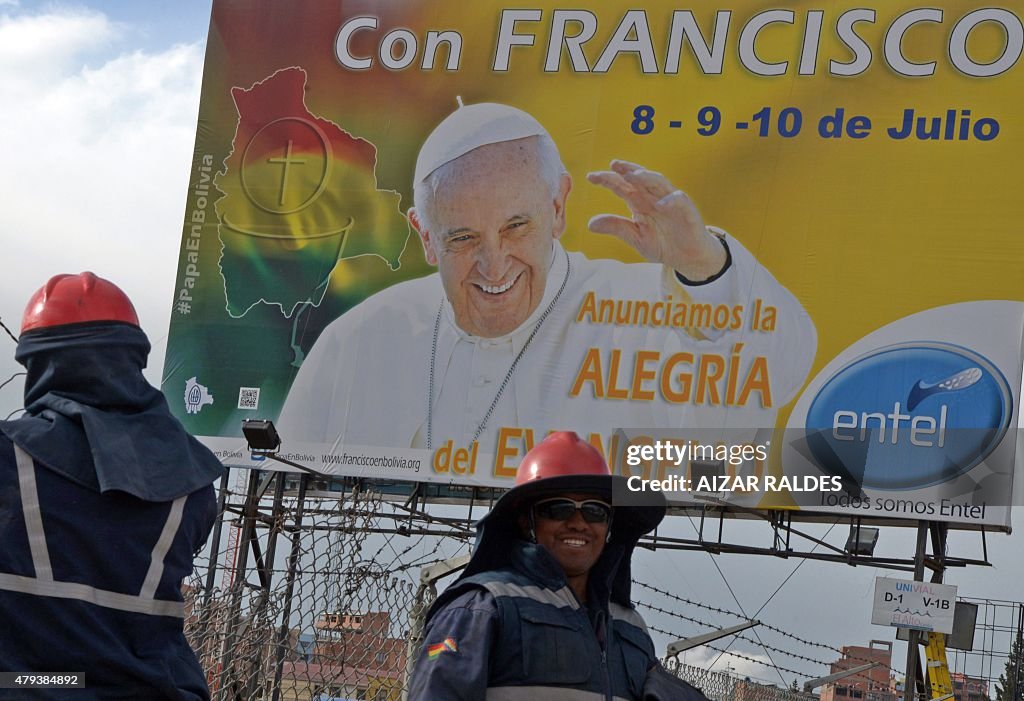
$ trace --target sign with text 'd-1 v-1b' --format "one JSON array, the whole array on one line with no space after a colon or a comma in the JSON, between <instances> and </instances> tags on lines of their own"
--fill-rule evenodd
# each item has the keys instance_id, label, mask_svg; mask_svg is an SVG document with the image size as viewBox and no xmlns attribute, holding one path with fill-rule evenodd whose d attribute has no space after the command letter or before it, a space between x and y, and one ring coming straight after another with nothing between
<instances>
[{"instance_id":1,"label":"sign with text 'd-1 v-1b'","mask_svg":"<svg viewBox=\"0 0 1024 701\"><path fill-rule=\"evenodd\" d=\"M952 632L957 589L956 585L950 585L877 577L875 582L874 601L871 624L915 629L948 634Z\"/></svg>"}]
</instances>

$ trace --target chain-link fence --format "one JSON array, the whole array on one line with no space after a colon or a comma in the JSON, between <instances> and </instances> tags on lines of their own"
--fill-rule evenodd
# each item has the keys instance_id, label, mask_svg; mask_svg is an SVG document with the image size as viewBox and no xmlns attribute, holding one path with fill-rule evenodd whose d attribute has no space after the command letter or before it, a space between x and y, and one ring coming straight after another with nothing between
<instances>
[{"instance_id":1,"label":"chain-link fence","mask_svg":"<svg viewBox=\"0 0 1024 701\"><path fill-rule=\"evenodd\" d=\"M337 699L400 701L406 688L410 660L415 659L423 613L436 595L433 582L420 579L423 572L469 552L474 522L490 504L446 506L433 495L429 512L417 506L420 495L412 485L370 485L357 480L273 472L235 470L221 489L219 521L186 589L186 633L206 672L213 698L218 701L327 701ZM1009 652L1009 635L1022 627L1019 604L999 619L983 605L978 627L980 643L971 664L952 653L950 670L972 683L975 675L987 684L998 678ZM688 665L666 658L665 668L702 690L712 701L805 701L810 697L794 690ZM638 602L645 615L653 613L659 620L695 620L679 611L695 604L651 585L635 582L644 599ZM778 650L825 672L829 663L785 650ZM680 638L649 620L652 632L669 639ZM809 677L814 675L773 665L776 672ZM839 652L833 648L787 635L787 639ZM986 701L965 697L961 701Z\"/></svg>"},{"instance_id":2,"label":"chain-link fence","mask_svg":"<svg viewBox=\"0 0 1024 701\"><path fill-rule=\"evenodd\" d=\"M419 574L423 567L468 550L468 530L454 525L433 529L400 504L384 500L378 492L286 474L239 471L238 480L221 491L222 516L187 588L186 633L206 672L213 698L223 700L323 701L333 699L396 701L402 697L416 612L423 611L435 595L432 587L420 585Z\"/></svg>"},{"instance_id":3,"label":"chain-link fence","mask_svg":"<svg viewBox=\"0 0 1024 701\"><path fill-rule=\"evenodd\" d=\"M712 701L808 701L817 697L793 690L761 683L729 674L710 670L681 663L672 657L662 661L667 670L701 690Z\"/></svg>"},{"instance_id":4,"label":"chain-link fence","mask_svg":"<svg viewBox=\"0 0 1024 701\"><path fill-rule=\"evenodd\" d=\"M186 633L206 672L213 698L219 701L326 701L336 699L400 701L405 691L410 660L415 658L422 615L437 593L432 582L419 579L425 568L468 552L474 515L460 506L457 516L444 517L444 506L435 506L428 514L362 484L275 472L237 471L221 492L221 518L187 588ZM705 691L713 701L806 701L788 691L668 661L666 668Z\"/></svg>"}]
</instances>

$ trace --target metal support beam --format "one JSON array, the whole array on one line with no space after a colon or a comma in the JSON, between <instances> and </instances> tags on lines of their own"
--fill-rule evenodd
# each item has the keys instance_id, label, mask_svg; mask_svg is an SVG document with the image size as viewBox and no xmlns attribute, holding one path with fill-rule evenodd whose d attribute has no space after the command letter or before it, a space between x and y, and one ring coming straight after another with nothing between
<instances>
[{"instance_id":1,"label":"metal support beam","mask_svg":"<svg viewBox=\"0 0 1024 701\"><path fill-rule=\"evenodd\" d=\"M702 634L670 643L666 649L666 656L675 656L682 652L740 632L761 624L759 620L750 620L748 622Z\"/></svg>"},{"instance_id":2,"label":"metal support beam","mask_svg":"<svg viewBox=\"0 0 1024 701\"><path fill-rule=\"evenodd\" d=\"M209 552L209 559L202 604L204 615L207 612L214 588L223 527L224 523L225 508L231 473L231 469L225 466L225 473L221 480L218 496L217 507L217 517L212 531Z\"/></svg>"},{"instance_id":3,"label":"metal support beam","mask_svg":"<svg viewBox=\"0 0 1024 701\"><path fill-rule=\"evenodd\" d=\"M816 688L871 669L881 665L877 662L873 662L853 668L835 673L822 677L808 680L803 685L803 689L804 693L810 693Z\"/></svg>"},{"instance_id":4,"label":"metal support beam","mask_svg":"<svg viewBox=\"0 0 1024 701\"><path fill-rule=\"evenodd\" d=\"M295 519L295 529L291 535L291 548L288 559L288 566L286 578L286 590L284 596L284 608L275 648L276 648L275 671L272 696L273 701L281 701L281 684L283 669L283 664L290 628L290 622L295 580L297 573L299 556L301 551L302 525L309 474L301 474L297 499Z\"/></svg>"},{"instance_id":5,"label":"metal support beam","mask_svg":"<svg viewBox=\"0 0 1024 701\"><path fill-rule=\"evenodd\" d=\"M235 569L235 578L232 584L227 626L222 644L221 667L218 682L218 692L222 698L232 698L233 690L228 687L233 681L231 677L233 671L232 664L238 641L244 628L241 618L242 591L246 583L246 570L248 555L248 546L239 547ZM259 487L259 471L250 469L245 504L243 526L241 537L243 543L248 542L254 533L261 491Z\"/></svg>"},{"instance_id":6,"label":"metal support beam","mask_svg":"<svg viewBox=\"0 0 1024 701\"><path fill-rule=\"evenodd\" d=\"M432 585L438 580L454 572L465 568L468 564L471 558L471 554L465 554L436 563L421 570L420 579L421 584L426 585Z\"/></svg>"},{"instance_id":7,"label":"metal support beam","mask_svg":"<svg viewBox=\"0 0 1024 701\"><path fill-rule=\"evenodd\" d=\"M906 677L904 687L904 701L914 701L918 668L918 653L919 631L912 628L909 632L906 667ZM925 554L929 529L927 521L918 521L918 527L917 540L914 563L914 581L923 582Z\"/></svg>"},{"instance_id":8,"label":"metal support beam","mask_svg":"<svg viewBox=\"0 0 1024 701\"><path fill-rule=\"evenodd\" d=\"M428 608L427 601L428 597L432 599L436 597L436 581L467 566L471 557L469 553L439 562L422 569L420 575L420 584L417 590L413 606L409 616L410 626L406 650L406 668L403 683L402 700L406 699L408 695L409 684L422 641L424 629L424 621Z\"/></svg>"}]
</instances>

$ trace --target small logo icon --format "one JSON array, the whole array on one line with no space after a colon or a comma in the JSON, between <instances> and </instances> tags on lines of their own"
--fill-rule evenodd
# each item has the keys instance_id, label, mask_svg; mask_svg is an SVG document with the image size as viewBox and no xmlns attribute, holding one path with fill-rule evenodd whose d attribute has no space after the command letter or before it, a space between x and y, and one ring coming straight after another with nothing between
<instances>
[{"instance_id":1,"label":"small logo icon","mask_svg":"<svg viewBox=\"0 0 1024 701\"><path fill-rule=\"evenodd\" d=\"M214 398L209 392L207 387L197 382L197 378L195 376L186 381L184 397L185 406L187 414L198 414L204 406L214 404Z\"/></svg>"},{"instance_id":2,"label":"small logo icon","mask_svg":"<svg viewBox=\"0 0 1024 701\"><path fill-rule=\"evenodd\" d=\"M965 389L973 385L983 378L983 371L977 367L972 367L956 373L938 382L928 383L920 379L917 384L911 388L907 401L907 409L913 411L921 401L934 394L945 392L952 392Z\"/></svg>"},{"instance_id":3,"label":"small logo icon","mask_svg":"<svg viewBox=\"0 0 1024 701\"><path fill-rule=\"evenodd\" d=\"M897 344L875 350L852 361L835 373L817 393L807 412L808 444L819 467L864 487L891 490L921 488L953 480L978 465L992 453L1006 435L1013 411L1012 393L1004 376L992 362L975 351L947 343L924 341Z\"/></svg>"}]
</instances>

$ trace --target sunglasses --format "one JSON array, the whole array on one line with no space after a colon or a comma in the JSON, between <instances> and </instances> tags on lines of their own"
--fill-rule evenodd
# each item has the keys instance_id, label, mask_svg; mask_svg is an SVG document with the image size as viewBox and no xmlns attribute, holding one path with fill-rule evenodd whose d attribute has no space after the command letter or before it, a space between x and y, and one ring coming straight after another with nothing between
<instances>
[{"instance_id":1,"label":"sunglasses","mask_svg":"<svg viewBox=\"0 0 1024 701\"><path fill-rule=\"evenodd\" d=\"M554 498L537 502L534 507L535 514L542 518L555 521L566 521L572 518L576 511L580 511L585 522L590 523L609 523L612 516L612 507L603 501L593 500L576 501L568 498Z\"/></svg>"}]
</instances>

